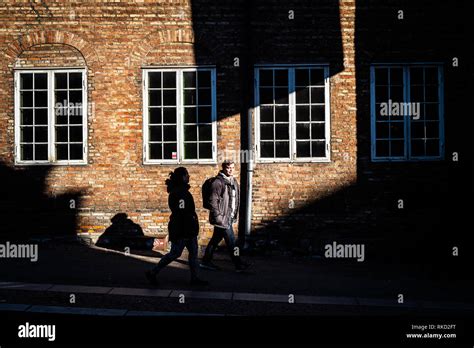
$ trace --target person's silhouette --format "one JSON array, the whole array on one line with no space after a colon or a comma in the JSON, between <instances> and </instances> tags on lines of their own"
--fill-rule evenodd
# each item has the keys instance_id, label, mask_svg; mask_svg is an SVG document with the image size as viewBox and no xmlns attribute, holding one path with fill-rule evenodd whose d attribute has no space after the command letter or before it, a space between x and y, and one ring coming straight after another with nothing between
<instances>
[{"instance_id":1,"label":"person's silhouette","mask_svg":"<svg viewBox=\"0 0 474 348\"><path fill-rule=\"evenodd\" d=\"M206 285L209 283L198 278L198 246L197 237L199 233L199 224L197 215L195 211L195 206L193 197L189 191L189 175L187 169L183 167L179 167L170 173L170 177L166 180L167 190L169 194L168 203L171 213L170 220L168 225L169 239L171 242L171 249L169 253L165 255L155 267L145 272L146 277L152 285L157 285L157 275L167 265L180 257L185 247L187 248L189 255L188 260L191 273L191 285Z\"/></svg>"}]
</instances>

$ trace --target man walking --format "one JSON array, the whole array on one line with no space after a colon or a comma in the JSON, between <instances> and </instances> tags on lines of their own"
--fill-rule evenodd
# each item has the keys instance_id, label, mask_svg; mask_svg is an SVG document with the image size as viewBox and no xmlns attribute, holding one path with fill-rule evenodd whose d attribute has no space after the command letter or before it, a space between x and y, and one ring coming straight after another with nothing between
<instances>
[{"instance_id":1,"label":"man walking","mask_svg":"<svg viewBox=\"0 0 474 348\"><path fill-rule=\"evenodd\" d=\"M210 188L208 205L210 210L209 217L209 221L214 227L214 233L206 249L200 267L215 270L220 268L212 263L213 254L220 241L224 238L229 254L238 272L245 270L250 266L242 260L239 255L239 251L235 245L235 239L232 225L237 219L240 200L240 195L238 183L233 176L235 165L233 161L224 161L222 165L222 169L212 182Z\"/></svg>"}]
</instances>

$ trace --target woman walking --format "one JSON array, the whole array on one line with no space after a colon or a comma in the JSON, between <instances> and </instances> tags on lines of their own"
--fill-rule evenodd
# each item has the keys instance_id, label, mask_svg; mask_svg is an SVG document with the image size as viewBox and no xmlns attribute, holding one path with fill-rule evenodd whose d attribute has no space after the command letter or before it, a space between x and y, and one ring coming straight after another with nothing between
<instances>
[{"instance_id":1,"label":"woman walking","mask_svg":"<svg viewBox=\"0 0 474 348\"><path fill-rule=\"evenodd\" d=\"M168 225L169 239L171 242L171 251L163 257L155 267L145 272L147 280L153 285L158 285L157 276L160 271L171 262L179 258L186 246L189 255L188 260L191 273L191 285L208 285L208 282L198 278L197 272L198 268L198 247L197 238L199 231L199 224L197 215L195 211L195 206L193 197L189 191L189 175L187 169L183 167L178 167L171 173L166 181L168 195L168 204L171 211L170 221Z\"/></svg>"}]
</instances>

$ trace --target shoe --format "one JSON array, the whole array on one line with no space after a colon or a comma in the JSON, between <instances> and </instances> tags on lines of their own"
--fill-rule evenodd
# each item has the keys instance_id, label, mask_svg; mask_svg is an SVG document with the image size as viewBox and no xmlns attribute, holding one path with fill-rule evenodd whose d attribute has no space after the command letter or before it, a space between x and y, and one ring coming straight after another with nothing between
<instances>
[{"instance_id":1,"label":"shoe","mask_svg":"<svg viewBox=\"0 0 474 348\"><path fill-rule=\"evenodd\" d=\"M210 261L208 262L201 262L200 265L201 268L217 271L220 270L220 267L217 266Z\"/></svg>"},{"instance_id":2,"label":"shoe","mask_svg":"<svg viewBox=\"0 0 474 348\"><path fill-rule=\"evenodd\" d=\"M205 286L209 285L209 282L198 278L195 278L191 280L190 284L193 286Z\"/></svg>"},{"instance_id":3,"label":"shoe","mask_svg":"<svg viewBox=\"0 0 474 348\"><path fill-rule=\"evenodd\" d=\"M251 264L241 261L237 266L236 264L235 268L236 272L242 272L248 269L249 267L250 269Z\"/></svg>"},{"instance_id":4,"label":"shoe","mask_svg":"<svg viewBox=\"0 0 474 348\"><path fill-rule=\"evenodd\" d=\"M149 270L145 272L145 276L149 283L154 286L158 286L158 282L156 276L157 275L150 270Z\"/></svg>"}]
</instances>

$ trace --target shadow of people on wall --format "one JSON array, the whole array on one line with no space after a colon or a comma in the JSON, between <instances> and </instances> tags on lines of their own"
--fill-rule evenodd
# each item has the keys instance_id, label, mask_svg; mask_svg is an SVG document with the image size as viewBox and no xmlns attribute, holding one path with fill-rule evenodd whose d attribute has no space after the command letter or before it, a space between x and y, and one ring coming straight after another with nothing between
<instances>
[{"instance_id":1,"label":"shadow of people on wall","mask_svg":"<svg viewBox=\"0 0 474 348\"><path fill-rule=\"evenodd\" d=\"M145 236L140 225L134 222L128 217L126 213L118 213L111 219L112 225L107 228L99 238L96 244L96 246L114 249L118 248L122 249L126 247L133 249L143 249L152 250L154 238Z\"/></svg>"}]
</instances>

